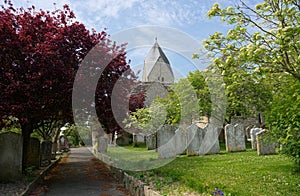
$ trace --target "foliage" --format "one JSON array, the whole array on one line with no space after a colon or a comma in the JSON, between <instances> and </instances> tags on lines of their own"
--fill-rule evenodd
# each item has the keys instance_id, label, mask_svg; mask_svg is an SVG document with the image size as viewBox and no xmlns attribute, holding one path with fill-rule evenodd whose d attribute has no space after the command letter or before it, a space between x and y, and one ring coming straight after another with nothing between
<instances>
[{"instance_id":1,"label":"foliage","mask_svg":"<svg viewBox=\"0 0 300 196\"><path fill-rule=\"evenodd\" d=\"M21 134L21 129L20 125L17 121L17 119L11 116L6 119L2 119L4 126L1 130L0 128L0 133L10 132L14 132L20 134Z\"/></svg>"},{"instance_id":2,"label":"foliage","mask_svg":"<svg viewBox=\"0 0 300 196\"><path fill-rule=\"evenodd\" d=\"M190 124L193 119L199 119L199 107L197 103L197 94L191 83L188 79L185 78L180 80L171 87L170 86L168 97L166 98L162 98L158 97L154 100L149 108L145 108L139 109L135 112L131 113L131 120L133 123L133 125L137 125L141 128L152 131L156 131L158 127L162 125L167 124L185 123Z\"/></svg>"},{"instance_id":3,"label":"foliage","mask_svg":"<svg viewBox=\"0 0 300 196\"><path fill-rule=\"evenodd\" d=\"M138 109L134 112L131 112L130 116L130 120L127 124L126 126L127 128L131 128L133 132L138 132L142 131L148 135L157 131L159 127L165 123L166 112L164 107L163 104L159 102L154 100L151 107Z\"/></svg>"},{"instance_id":4,"label":"foliage","mask_svg":"<svg viewBox=\"0 0 300 196\"><path fill-rule=\"evenodd\" d=\"M99 118L107 133L120 129L114 118L111 107L111 100L112 90L117 81L129 87L135 77L126 61L125 45L118 46L108 38L107 33L103 31L98 33L94 30L89 31L85 26L75 20L75 15L66 4L62 9L57 9L53 11L36 10L34 6L27 8L15 8L10 1L4 1L4 5L0 8L0 90L1 94L0 111L0 119L6 119L10 116L17 118L22 130L23 140L23 159L27 159L27 150L30 133L43 127L41 133L44 137L48 137L50 132L55 130L50 127L59 127L59 124L72 123L72 96L74 80L78 70L87 54L93 49L92 55L98 55L91 61L87 62L86 77L78 77L82 86L88 87L90 80L100 69L104 68L101 77L97 78L98 84L96 89L86 89L89 91L93 90L94 100L78 100L82 103L87 103L87 111L91 111L91 107L96 108ZM120 93L118 102L122 111L126 109L127 88ZM23 166L25 166L26 160L23 160ZM106 59L110 60L107 65ZM6 125L1 122L1 126Z\"/></svg>"},{"instance_id":5,"label":"foliage","mask_svg":"<svg viewBox=\"0 0 300 196\"><path fill-rule=\"evenodd\" d=\"M139 172L131 172L131 174L140 179L154 185L163 195L185 195L188 191L192 195L204 194L205 195L210 195L214 193L216 187L227 195L274 195L274 193L281 195L299 195L300 173L293 173L294 165L287 157L280 155L258 156L256 152L249 149L245 152L231 153L227 153L222 148L222 153L217 155L189 157L187 156L180 156L170 163L162 167L147 171Z\"/></svg>"},{"instance_id":6,"label":"foliage","mask_svg":"<svg viewBox=\"0 0 300 196\"><path fill-rule=\"evenodd\" d=\"M216 32L204 41L204 45L213 59L213 66L217 67L221 71L226 85L227 105L228 106L227 113L229 117L235 114L246 115L251 111L263 112L269 119L268 124L281 141L288 144L285 152L293 157L298 157L300 152L296 150L298 135L289 128L298 126L299 119L287 117L287 113L291 116L298 116L299 109L295 109L290 102L300 95L295 89L291 92L288 86L279 86L280 82L279 78L291 77L290 82L298 83L300 79L300 60L299 56L300 46L300 30L299 26L300 10L300 6L299 1L287 0L263 0L261 4L251 7L241 0L236 6L232 7L222 8L216 3L208 13L208 17L220 17L222 21L226 22L231 28L226 35ZM285 116L289 119L282 121L281 116ZM278 131L280 126L282 131Z\"/></svg>"},{"instance_id":7,"label":"foliage","mask_svg":"<svg viewBox=\"0 0 300 196\"><path fill-rule=\"evenodd\" d=\"M198 99L199 107L200 111L199 112L201 116L210 116L211 112L211 106L212 108L210 94L208 85L206 84L206 80L205 73L198 71L200 70L195 70L197 71L192 72L191 71L187 77L188 81L190 82L196 93Z\"/></svg>"},{"instance_id":8,"label":"foliage","mask_svg":"<svg viewBox=\"0 0 300 196\"><path fill-rule=\"evenodd\" d=\"M206 47L216 57L215 61L220 67L229 66L251 70L258 69L263 72L276 73L285 72L300 80L300 72L299 68L300 60L298 54L300 45L299 40L299 27L300 7L298 1L288 0L263 0L263 3L259 4L254 8L251 8L242 1L234 7L229 7L222 9L216 3L208 13L209 17L219 16L224 21L233 26L226 36L218 32L210 36L210 39L204 41Z\"/></svg>"},{"instance_id":9,"label":"foliage","mask_svg":"<svg viewBox=\"0 0 300 196\"><path fill-rule=\"evenodd\" d=\"M69 143L72 147L76 147L82 145L83 145L83 141L81 139L78 131L75 125L74 124L70 125L70 123L67 127L67 129L63 132L65 136L67 136Z\"/></svg>"},{"instance_id":10,"label":"foliage","mask_svg":"<svg viewBox=\"0 0 300 196\"><path fill-rule=\"evenodd\" d=\"M277 91L271 104L271 109L270 113L267 117L267 121L272 128L272 132L275 138L277 138L283 146L282 151L286 154L292 157L299 166L300 164L300 82L293 78L287 77L281 77L279 83L278 87L281 91Z\"/></svg>"}]
</instances>

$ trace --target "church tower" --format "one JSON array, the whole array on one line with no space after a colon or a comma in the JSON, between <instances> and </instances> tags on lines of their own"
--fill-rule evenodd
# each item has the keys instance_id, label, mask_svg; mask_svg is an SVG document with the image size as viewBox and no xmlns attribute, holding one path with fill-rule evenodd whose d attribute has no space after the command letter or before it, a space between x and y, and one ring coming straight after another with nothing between
<instances>
[{"instance_id":1,"label":"church tower","mask_svg":"<svg viewBox=\"0 0 300 196\"><path fill-rule=\"evenodd\" d=\"M146 83L147 82L158 82L163 84L170 85L174 84L174 77L173 72L171 68L170 63L163 51L159 45L156 38L154 44L150 50L144 61L144 65L143 72L142 82Z\"/></svg>"}]
</instances>

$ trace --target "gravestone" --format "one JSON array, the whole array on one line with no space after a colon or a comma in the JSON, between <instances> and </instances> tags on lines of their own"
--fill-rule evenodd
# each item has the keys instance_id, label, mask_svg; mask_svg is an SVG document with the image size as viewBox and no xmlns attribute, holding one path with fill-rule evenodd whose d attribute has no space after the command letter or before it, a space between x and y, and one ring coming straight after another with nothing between
<instances>
[{"instance_id":1,"label":"gravestone","mask_svg":"<svg viewBox=\"0 0 300 196\"><path fill-rule=\"evenodd\" d=\"M30 166L34 166L38 168L39 168L40 164L40 143L39 139L35 138L30 138L28 153L27 164L25 165Z\"/></svg>"},{"instance_id":2,"label":"gravestone","mask_svg":"<svg viewBox=\"0 0 300 196\"><path fill-rule=\"evenodd\" d=\"M270 136L267 130L262 130L256 134L257 146L257 151L258 155L267 155L276 154L276 147L275 143L271 142L270 140Z\"/></svg>"},{"instance_id":3,"label":"gravestone","mask_svg":"<svg viewBox=\"0 0 300 196\"><path fill-rule=\"evenodd\" d=\"M187 139L187 155L199 155L200 146L201 146L203 138L204 138L204 130L197 126L198 125L193 124L186 129Z\"/></svg>"},{"instance_id":4,"label":"gravestone","mask_svg":"<svg viewBox=\"0 0 300 196\"><path fill-rule=\"evenodd\" d=\"M40 150L41 156L41 164L39 165L43 166L46 166L50 164L51 163L52 151L52 142L48 140L45 140L41 142L41 146Z\"/></svg>"},{"instance_id":5,"label":"gravestone","mask_svg":"<svg viewBox=\"0 0 300 196\"><path fill-rule=\"evenodd\" d=\"M157 141L158 149L157 147L158 153L158 157L161 158L171 158L176 156L175 141L174 134L175 136L175 131L173 126L165 125L158 130L157 135Z\"/></svg>"},{"instance_id":6,"label":"gravestone","mask_svg":"<svg viewBox=\"0 0 300 196\"><path fill-rule=\"evenodd\" d=\"M58 150L61 151L65 151L69 150L69 145L67 137L65 135L61 135L59 138L58 143Z\"/></svg>"},{"instance_id":7,"label":"gravestone","mask_svg":"<svg viewBox=\"0 0 300 196\"><path fill-rule=\"evenodd\" d=\"M219 133L223 130L219 128L209 124L204 128L203 132L204 132L201 146L200 147L199 153L200 155L211 154L216 154L220 153L219 137Z\"/></svg>"},{"instance_id":8,"label":"gravestone","mask_svg":"<svg viewBox=\"0 0 300 196\"><path fill-rule=\"evenodd\" d=\"M4 133L0 134L0 181L14 181L20 179L22 176L22 136L18 134L10 132L6 133Z\"/></svg>"},{"instance_id":9,"label":"gravestone","mask_svg":"<svg viewBox=\"0 0 300 196\"><path fill-rule=\"evenodd\" d=\"M232 124L227 124L225 127L225 132L226 150L228 152L233 152L244 151L246 150L245 139L245 134L242 126L241 126L237 124L233 126Z\"/></svg>"},{"instance_id":10,"label":"gravestone","mask_svg":"<svg viewBox=\"0 0 300 196\"><path fill-rule=\"evenodd\" d=\"M178 128L175 132L175 143L176 153L177 155L186 154L186 151L185 153L187 146L187 139L185 130L181 128Z\"/></svg>"},{"instance_id":11,"label":"gravestone","mask_svg":"<svg viewBox=\"0 0 300 196\"><path fill-rule=\"evenodd\" d=\"M252 128L250 131L251 144L251 148L255 150L257 149L257 145L256 134L262 130L261 128Z\"/></svg>"},{"instance_id":12,"label":"gravestone","mask_svg":"<svg viewBox=\"0 0 300 196\"><path fill-rule=\"evenodd\" d=\"M52 159L55 160L56 159L56 155L58 148L58 141L53 143L52 144Z\"/></svg>"},{"instance_id":13,"label":"gravestone","mask_svg":"<svg viewBox=\"0 0 300 196\"><path fill-rule=\"evenodd\" d=\"M104 136L100 137L98 139L98 152L103 153L107 152L108 145L109 139L108 137Z\"/></svg>"},{"instance_id":14,"label":"gravestone","mask_svg":"<svg viewBox=\"0 0 300 196\"><path fill-rule=\"evenodd\" d=\"M131 144L132 142L132 134L131 134L127 132L123 132L121 136L118 136L116 140L116 144L120 146L126 146Z\"/></svg>"},{"instance_id":15,"label":"gravestone","mask_svg":"<svg viewBox=\"0 0 300 196\"><path fill-rule=\"evenodd\" d=\"M156 149L157 145L157 140L156 136L157 138L157 133L153 133L153 134L147 136L146 139L147 148L148 150L152 150Z\"/></svg>"}]
</instances>

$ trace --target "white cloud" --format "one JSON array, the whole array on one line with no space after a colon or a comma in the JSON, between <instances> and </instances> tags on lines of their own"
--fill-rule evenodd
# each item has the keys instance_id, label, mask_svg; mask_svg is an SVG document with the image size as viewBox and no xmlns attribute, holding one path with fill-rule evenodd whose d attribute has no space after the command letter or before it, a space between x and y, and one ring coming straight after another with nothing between
<instances>
[{"instance_id":1,"label":"white cloud","mask_svg":"<svg viewBox=\"0 0 300 196\"><path fill-rule=\"evenodd\" d=\"M82 9L84 10L86 14L91 13L96 13L98 18L99 17L115 17L115 18L119 17L119 14L122 10L130 8L136 3L139 1L137 0L125 0L127 1L121 0L113 0L115 1L107 0L85 0L84 3L81 1L73 1L72 4L73 4L75 9Z\"/></svg>"}]
</instances>

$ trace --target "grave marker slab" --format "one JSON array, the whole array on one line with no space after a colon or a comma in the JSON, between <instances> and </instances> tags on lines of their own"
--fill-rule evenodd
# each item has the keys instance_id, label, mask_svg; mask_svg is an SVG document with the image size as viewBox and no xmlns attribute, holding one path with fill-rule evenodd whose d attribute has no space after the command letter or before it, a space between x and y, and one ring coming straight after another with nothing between
<instances>
[{"instance_id":1,"label":"grave marker slab","mask_svg":"<svg viewBox=\"0 0 300 196\"><path fill-rule=\"evenodd\" d=\"M25 165L30 166L34 166L38 168L39 168L40 164L40 143L39 139L35 138L30 138L29 147L28 151L29 151L27 160L27 164Z\"/></svg>"},{"instance_id":2,"label":"grave marker slab","mask_svg":"<svg viewBox=\"0 0 300 196\"><path fill-rule=\"evenodd\" d=\"M18 134L10 132L6 133L4 133L0 134L0 169L0 181L14 181L20 179L22 176L22 136Z\"/></svg>"},{"instance_id":3,"label":"grave marker slab","mask_svg":"<svg viewBox=\"0 0 300 196\"><path fill-rule=\"evenodd\" d=\"M237 124L233 126L232 124L229 124L225 126L225 132L226 150L228 152L233 152L244 151L246 150L245 139L245 134L242 126L241 126Z\"/></svg>"},{"instance_id":4,"label":"grave marker slab","mask_svg":"<svg viewBox=\"0 0 300 196\"><path fill-rule=\"evenodd\" d=\"M269 142L270 136L267 130L262 130L256 134L257 146L257 151L258 155L269 155L276 154L276 147L275 143Z\"/></svg>"},{"instance_id":5,"label":"grave marker slab","mask_svg":"<svg viewBox=\"0 0 300 196\"><path fill-rule=\"evenodd\" d=\"M199 155L199 152L200 148L204 135L204 130L199 127L198 126L193 124L194 125L189 126L186 130L187 138L187 155Z\"/></svg>"},{"instance_id":6,"label":"grave marker slab","mask_svg":"<svg viewBox=\"0 0 300 196\"><path fill-rule=\"evenodd\" d=\"M50 164L51 163L52 151L52 142L47 140L45 140L41 142L40 152L41 154L41 166L46 166Z\"/></svg>"},{"instance_id":7,"label":"grave marker slab","mask_svg":"<svg viewBox=\"0 0 300 196\"><path fill-rule=\"evenodd\" d=\"M199 153L200 155L211 154L216 154L220 153L219 138L219 133L223 130L221 129L208 124L204 129L204 136L203 141L200 147Z\"/></svg>"},{"instance_id":8,"label":"grave marker slab","mask_svg":"<svg viewBox=\"0 0 300 196\"><path fill-rule=\"evenodd\" d=\"M157 143L157 136L156 134L158 133L154 133L152 134L147 136L146 139L146 143L148 150L152 150L156 149Z\"/></svg>"},{"instance_id":9,"label":"grave marker slab","mask_svg":"<svg viewBox=\"0 0 300 196\"><path fill-rule=\"evenodd\" d=\"M178 155L185 154L185 153L187 146L187 139L185 130L181 128L178 128L175 132L175 142L176 154Z\"/></svg>"},{"instance_id":10,"label":"grave marker slab","mask_svg":"<svg viewBox=\"0 0 300 196\"><path fill-rule=\"evenodd\" d=\"M261 128L252 128L250 131L251 144L251 148L255 150L257 150L257 145L256 134L262 130Z\"/></svg>"},{"instance_id":11,"label":"grave marker slab","mask_svg":"<svg viewBox=\"0 0 300 196\"><path fill-rule=\"evenodd\" d=\"M174 137L175 133L174 127L166 125L164 125L159 129L157 133L158 157L161 158L171 158L176 156L175 141Z\"/></svg>"},{"instance_id":12,"label":"grave marker slab","mask_svg":"<svg viewBox=\"0 0 300 196\"><path fill-rule=\"evenodd\" d=\"M103 153L107 152L108 144L108 142L109 138L104 136L100 137L98 139L98 152Z\"/></svg>"}]
</instances>

